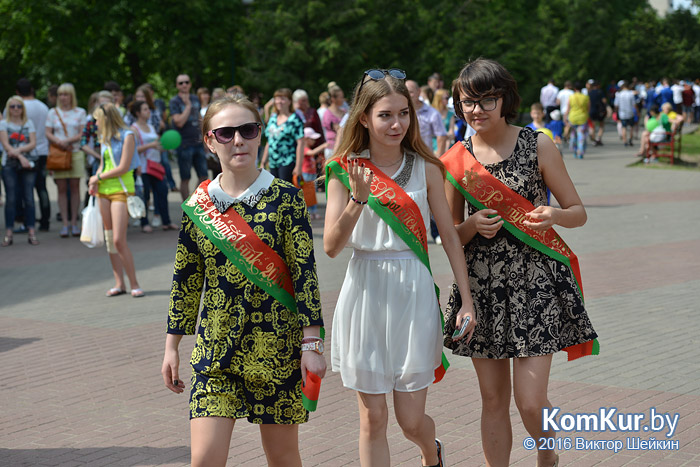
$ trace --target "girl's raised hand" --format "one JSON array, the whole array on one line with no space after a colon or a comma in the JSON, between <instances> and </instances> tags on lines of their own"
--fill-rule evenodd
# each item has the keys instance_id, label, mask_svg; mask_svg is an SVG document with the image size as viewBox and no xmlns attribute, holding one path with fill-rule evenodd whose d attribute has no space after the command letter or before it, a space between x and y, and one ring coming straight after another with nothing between
<instances>
[{"instance_id":1,"label":"girl's raised hand","mask_svg":"<svg viewBox=\"0 0 700 467\"><path fill-rule=\"evenodd\" d=\"M367 169L364 163L357 159L351 159L348 164L349 182L352 196L359 202L366 202L369 197L371 185L374 175L372 171Z\"/></svg>"}]
</instances>

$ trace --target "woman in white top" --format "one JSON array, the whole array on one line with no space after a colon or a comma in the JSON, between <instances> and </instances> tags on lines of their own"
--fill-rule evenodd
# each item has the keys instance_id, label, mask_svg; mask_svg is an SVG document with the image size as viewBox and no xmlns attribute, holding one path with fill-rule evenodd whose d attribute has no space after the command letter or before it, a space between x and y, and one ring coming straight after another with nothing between
<instances>
[{"instance_id":1,"label":"woman in white top","mask_svg":"<svg viewBox=\"0 0 700 467\"><path fill-rule=\"evenodd\" d=\"M38 159L35 149L36 145L36 132L32 121L28 119L23 99L19 95L8 98L4 113L5 120L0 121L0 141L4 150L2 161L2 176L6 192L5 215L6 233L0 246L5 247L10 246L13 242L13 229L16 215L17 195L21 186L24 209L24 222L28 231L28 242L32 245L38 245L35 230L35 210L33 192L37 173L35 169L35 164Z\"/></svg>"},{"instance_id":2,"label":"woman in white top","mask_svg":"<svg viewBox=\"0 0 700 467\"><path fill-rule=\"evenodd\" d=\"M420 209L423 227L427 229L431 209L435 218L460 289L469 291L467 272L458 238L450 217L444 190L444 166L421 141L416 114L404 82L405 74L399 70L368 70L356 88L348 122L332 161L348 159L349 189L333 174L327 183L327 207L324 232L324 248L329 256L336 257L346 245L354 249L335 310L332 340L332 368L340 372L345 386L357 391L360 415L360 459L363 466L390 466L389 448L386 436L388 411L385 394L393 393L396 418L406 437L418 445L425 465L444 465L442 445L435 437L435 423L425 412L427 389L433 382L435 369L440 366L442 344L440 312L430 271L400 237L367 204L374 175L365 170L362 160L368 160L400 186ZM464 309L471 319L468 332L473 329L474 318L471 302L464 302Z\"/></svg>"},{"instance_id":3,"label":"woman in white top","mask_svg":"<svg viewBox=\"0 0 700 467\"><path fill-rule=\"evenodd\" d=\"M87 118L85 110L77 106L77 100L74 86L70 83L62 83L58 89L57 107L50 109L47 118L45 130L47 139L52 143L64 149L72 150L72 160L70 170L54 171L53 175L58 189L58 202L63 224L60 234L61 237L80 236L80 228L77 222L80 204L80 197L79 182L85 171L85 155L80 149L80 141ZM71 194L70 219L68 213L68 188Z\"/></svg>"},{"instance_id":4,"label":"woman in white top","mask_svg":"<svg viewBox=\"0 0 700 467\"><path fill-rule=\"evenodd\" d=\"M160 215L163 230L178 230L177 226L172 223L169 215L167 198L168 188L165 178L165 169L161 163L161 147L156 130L149 122L151 115L151 109L146 101L135 101L132 105L132 113L136 119L132 127L135 131L137 150L141 159L141 176L144 188L144 203L148 200L151 191L153 192L155 211L154 217ZM142 231L147 232L153 231L146 218L146 223L142 225Z\"/></svg>"}]
</instances>

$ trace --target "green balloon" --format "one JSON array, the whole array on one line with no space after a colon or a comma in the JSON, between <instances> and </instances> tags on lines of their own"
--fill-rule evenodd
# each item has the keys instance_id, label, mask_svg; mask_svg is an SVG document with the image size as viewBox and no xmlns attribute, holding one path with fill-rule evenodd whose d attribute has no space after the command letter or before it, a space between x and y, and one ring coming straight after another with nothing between
<instances>
[{"instance_id":1,"label":"green balloon","mask_svg":"<svg viewBox=\"0 0 700 467\"><path fill-rule=\"evenodd\" d=\"M177 148L180 146L182 139L180 133L173 129L169 129L163 133L160 139L161 146L166 150L172 150Z\"/></svg>"}]
</instances>

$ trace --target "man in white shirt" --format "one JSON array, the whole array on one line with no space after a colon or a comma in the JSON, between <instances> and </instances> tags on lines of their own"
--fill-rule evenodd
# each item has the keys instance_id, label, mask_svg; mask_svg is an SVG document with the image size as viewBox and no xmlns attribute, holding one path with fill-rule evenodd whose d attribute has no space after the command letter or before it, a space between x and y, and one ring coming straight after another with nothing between
<instances>
[{"instance_id":1,"label":"man in white shirt","mask_svg":"<svg viewBox=\"0 0 700 467\"><path fill-rule=\"evenodd\" d=\"M32 121L36 130L36 151L39 156L35 168L37 172L35 187L39 200L39 204L41 215L39 222L39 231L48 231L50 218L50 202L46 186L46 162L49 150L49 144L45 134L45 125L49 108L41 101L36 99L34 95L34 90L30 81L26 78L20 78L16 85L16 92L24 101L27 118Z\"/></svg>"},{"instance_id":2,"label":"man in white shirt","mask_svg":"<svg viewBox=\"0 0 700 467\"><path fill-rule=\"evenodd\" d=\"M634 126L635 108L636 100L635 93L629 89L629 85L626 81L622 83L622 89L616 93L614 104L618 117L622 125L622 136L625 146L632 146L632 127Z\"/></svg>"},{"instance_id":3,"label":"man in white shirt","mask_svg":"<svg viewBox=\"0 0 700 467\"><path fill-rule=\"evenodd\" d=\"M556 105L560 108L561 113L564 117L564 122L565 126L564 135L565 139L568 139L569 134L570 130L570 125L566 116L568 109L568 103L570 96L574 94L572 87L572 82L567 80L563 88L557 93L556 100Z\"/></svg>"},{"instance_id":4,"label":"man in white shirt","mask_svg":"<svg viewBox=\"0 0 700 467\"><path fill-rule=\"evenodd\" d=\"M682 98L682 94L684 87L678 80L674 80L674 83L671 88L673 94L673 98L674 110L679 113L682 113L682 104L683 100Z\"/></svg>"},{"instance_id":5,"label":"man in white shirt","mask_svg":"<svg viewBox=\"0 0 700 467\"><path fill-rule=\"evenodd\" d=\"M554 80L550 79L547 85L541 88L540 97L540 102L545 110L545 119L548 123L551 119L550 115L551 111L557 109L556 99L559 91L558 87L554 85Z\"/></svg>"}]
</instances>

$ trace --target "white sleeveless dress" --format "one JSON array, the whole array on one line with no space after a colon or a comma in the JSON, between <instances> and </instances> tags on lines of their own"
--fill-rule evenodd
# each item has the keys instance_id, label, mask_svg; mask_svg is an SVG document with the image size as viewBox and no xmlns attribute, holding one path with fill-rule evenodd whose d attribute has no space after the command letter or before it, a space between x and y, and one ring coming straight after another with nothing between
<instances>
[{"instance_id":1,"label":"white sleeveless dress","mask_svg":"<svg viewBox=\"0 0 700 467\"><path fill-rule=\"evenodd\" d=\"M406 392L421 390L433 383L435 369L441 364L442 332L438 304L430 272L410 249L368 205L363 210L347 245L354 249L337 303L333 321L331 355L333 371L340 372L345 387L365 393L374 394L388 393L394 390ZM401 166L391 178L398 182L420 209L426 229L429 228L430 213L428 203L424 160L416 155L406 154Z\"/></svg>"}]
</instances>

